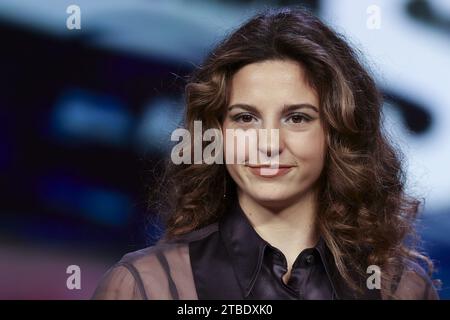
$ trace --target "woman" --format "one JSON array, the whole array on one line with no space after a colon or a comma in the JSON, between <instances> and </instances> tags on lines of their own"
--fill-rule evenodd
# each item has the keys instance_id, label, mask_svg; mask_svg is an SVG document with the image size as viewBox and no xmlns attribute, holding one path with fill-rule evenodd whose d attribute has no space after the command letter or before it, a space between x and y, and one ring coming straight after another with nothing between
<instances>
[{"instance_id":1,"label":"woman","mask_svg":"<svg viewBox=\"0 0 450 320\"><path fill-rule=\"evenodd\" d=\"M382 100L373 80L344 39L305 10L285 9L269 10L252 18L217 46L193 75L186 87L186 106L185 127L193 134L195 120L201 121L203 131L214 128L223 132L223 151L226 155L243 149L228 143L226 130L276 130L277 138L258 139L257 154L270 160L276 155L275 169L267 170L268 161L249 161L250 150L255 144L244 147L244 162L226 161L225 165L216 163L170 164L166 175L167 199L170 206L164 237L155 245L126 255L105 274L94 295L94 299L439 299L430 277L433 267L430 260L416 249L413 225L420 202L405 194L403 173L399 157L382 131L380 120ZM191 157L193 149L181 152Z\"/></svg>"}]
</instances>

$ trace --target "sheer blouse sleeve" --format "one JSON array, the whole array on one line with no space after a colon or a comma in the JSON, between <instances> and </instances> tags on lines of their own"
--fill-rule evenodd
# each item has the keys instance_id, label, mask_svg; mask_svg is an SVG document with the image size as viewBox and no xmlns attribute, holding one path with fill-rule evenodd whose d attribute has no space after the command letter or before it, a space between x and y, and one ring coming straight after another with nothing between
<instances>
[{"instance_id":1,"label":"sheer blouse sleeve","mask_svg":"<svg viewBox=\"0 0 450 320\"><path fill-rule=\"evenodd\" d=\"M91 299L123 299L127 300L136 299L156 299L160 300L175 299L197 299L197 296L192 273L189 256L187 243L165 243L161 241L154 246L126 254L122 259L109 269L101 279Z\"/></svg>"},{"instance_id":2,"label":"sheer blouse sleeve","mask_svg":"<svg viewBox=\"0 0 450 320\"><path fill-rule=\"evenodd\" d=\"M102 278L94 293L92 299L111 300L140 300L145 298L145 290L137 272L133 266L125 263L119 263L110 268Z\"/></svg>"},{"instance_id":3,"label":"sheer blouse sleeve","mask_svg":"<svg viewBox=\"0 0 450 320\"><path fill-rule=\"evenodd\" d=\"M435 287L432 281L428 275L425 271L419 264L410 262L406 265L398 282L395 292L395 298L405 300L439 300L439 296Z\"/></svg>"}]
</instances>

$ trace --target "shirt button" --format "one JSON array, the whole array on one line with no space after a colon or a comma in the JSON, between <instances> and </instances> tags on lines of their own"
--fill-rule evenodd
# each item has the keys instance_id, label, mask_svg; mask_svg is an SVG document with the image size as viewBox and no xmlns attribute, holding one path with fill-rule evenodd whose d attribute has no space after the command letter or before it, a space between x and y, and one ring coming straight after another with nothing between
<instances>
[{"instance_id":1,"label":"shirt button","mask_svg":"<svg viewBox=\"0 0 450 320\"><path fill-rule=\"evenodd\" d=\"M311 254L307 256L306 255L306 260L307 264L311 265L312 264L314 263L314 259L315 260L313 255Z\"/></svg>"}]
</instances>

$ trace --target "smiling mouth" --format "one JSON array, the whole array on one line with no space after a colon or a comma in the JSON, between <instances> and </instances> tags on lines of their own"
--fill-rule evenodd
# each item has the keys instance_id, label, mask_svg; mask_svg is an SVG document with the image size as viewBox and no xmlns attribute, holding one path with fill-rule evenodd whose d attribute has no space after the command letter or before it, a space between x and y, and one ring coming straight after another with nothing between
<instances>
[{"instance_id":1,"label":"smiling mouth","mask_svg":"<svg viewBox=\"0 0 450 320\"><path fill-rule=\"evenodd\" d=\"M282 176L288 173L295 166L287 166L281 165L276 168L272 168L269 166L246 166L253 174L260 177L271 178Z\"/></svg>"}]
</instances>

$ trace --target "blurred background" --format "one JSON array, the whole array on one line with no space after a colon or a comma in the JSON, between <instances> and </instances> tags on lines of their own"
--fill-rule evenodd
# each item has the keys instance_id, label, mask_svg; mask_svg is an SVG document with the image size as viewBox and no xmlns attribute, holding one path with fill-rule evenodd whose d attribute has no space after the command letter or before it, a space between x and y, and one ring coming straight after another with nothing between
<instances>
[{"instance_id":1,"label":"blurred background","mask_svg":"<svg viewBox=\"0 0 450 320\"><path fill-rule=\"evenodd\" d=\"M0 299L89 299L102 274L124 254L153 244L158 230L147 207L147 197L154 187L153 171L169 153L170 134L182 118L184 78L194 69L217 42L255 12L264 8L301 4L308 7L360 49L386 98L384 110L386 128L406 155L409 192L425 199L422 217L418 226L427 251L435 261L443 286L439 296L450 299L450 100L450 0L315 0L301 1L279 0L254 1L248 0L169 0L108 0L0 0ZM69 265L78 265L81 271L81 289L70 290L66 285Z\"/></svg>"}]
</instances>

